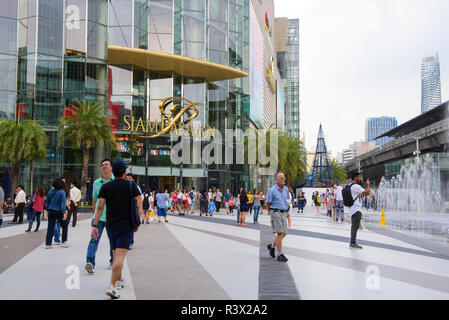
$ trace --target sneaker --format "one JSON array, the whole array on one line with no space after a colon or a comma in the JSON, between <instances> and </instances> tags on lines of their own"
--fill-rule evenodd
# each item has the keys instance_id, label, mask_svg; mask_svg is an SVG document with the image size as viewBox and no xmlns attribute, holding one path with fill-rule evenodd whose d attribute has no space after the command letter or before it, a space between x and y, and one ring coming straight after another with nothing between
<instances>
[{"instance_id":1,"label":"sneaker","mask_svg":"<svg viewBox=\"0 0 449 320\"><path fill-rule=\"evenodd\" d=\"M88 262L85 266L85 270L89 273L87 274L94 274L94 268L92 263Z\"/></svg>"},{"instance_id":2,"label":"sneaker","mask_svg":"<svg viewBox=\"0 0 449 320\"><path fill-rule=\"evenodd\" d=\"M159 223L161 223L160 219L158 222Z\"/></svg>"},{"instance_id":3,"label":"sneaker","mask_svg":"<svg viewBox=\"0 0 449 320\"><path fill-rule=\"evenodd\" d=\"M351 243L350 246L350 248L357 249L363 249L363 247L355 243Z\"/></svg>"},{"instance_id":4,"label":"sneaker","mask_svg":"<svg viewBox=\"0 0 449 320\"><path fill-rule=\"evenodd\" d=\"M45 246L45 249L52 249L52 248L51 244L50 246Z\"/></svg>"},{"instance_id":5,"label":"sneaker","mask_svg":"<svg viewBox=\"0 0 449 320\"><path fill-rule=\"evenodd\" d=\"M118 280L120 281L116 281L115 288L119 290L124 288L126 283L122 278L122 281Z\"/></svg>"},{"instance_id":6,"label":"sneaker","mask_svg":"<svg viewBox=\"0 0 449 320\"><path fill-rule=\"evenodd\" d=\"M273 248L272 244L268 244L270 245L267 245L267 250L268 248L271 257L274 258L275 258L275 248Z\"/></svg>"},{"instance_id":7,"label":"sneaker","mask_svg":"<svg viewBox=\"0 0 449 320\"><path fill-rule=\"evenodd\" d=\"M35 230L34 231L34 232L38 232L40 230L37 229Z\"/></svg>"},{"instance_id":8,"label":"sneaker","mask_svg":"<svg viewBox=\"0 0 449 320\"><path fill-rule=\"evenodd\" d=\"M285 256L284 254L280 254L279 256L278 254L277 260L281 262L287 262L288 260Z\"/></svg>"},{"instance_id":9,"label":"sneaker","mask_svg":"<svg viewBox=\"0 0 449 320\"><path fill-rule=\"evenodd\" d=\"M113 266L111 262L107 268L108 270L112 270Z\"/></svg>"},{"instance_id":10,"label":"sneaker","mask_svg":"<svg viewBox=\"0 0 449 320\"><path fill-rule=\"evenodd\" d=\"M28 229L29 230L25 230L26 233L27 231L27 233L32 231Z\"/></svg>"},{"instance_id":11,"label":"sneaker","mask_svg":"<svg viewBox=\"0 0 449 320\"><path fill-rule=\"evenodd\" d=\"M68 242L63 242L61 246L63 248L67 248L70 246L66 243Z\"/></svg>"},{"instance_id":12,"label":"sneaker","mask_svg":"<svg viewBox=\"0 0 449 320\"><path fill-rule=\"evenodd\" d=\"M150 224L150 222L146 222L146 224Z\"/></svg>"},{"instance_id":13,"label":"sneaker","mask_svg":"<svg viewBox=\"0 0 449 320\"><path fill-rule=\"evenodd\" d=\"M165 223L168 223L168 220L165 220Z\"/></svg>"},{"instance_id":14,"label":"sneaker","mask_svg":"<svg viewBox=\"0 0 449 320\"><path fill-rule=\"evenodd\" d=\"M60 245L62 243L60 242L54 242L54 245Z\"/></svg>"},{"instance_id":15,"label":"sneaker","mask_svg":"<svg viewBox=\"0 0 449 320\"><path fill-rule=\"evenodd\" d=\"M120 298L120 296L117 291L117 290L113 285L109 285L108 289L106 290L105 294L111 297L111 299L116 299Z\"/></svg>"}]
</instances>

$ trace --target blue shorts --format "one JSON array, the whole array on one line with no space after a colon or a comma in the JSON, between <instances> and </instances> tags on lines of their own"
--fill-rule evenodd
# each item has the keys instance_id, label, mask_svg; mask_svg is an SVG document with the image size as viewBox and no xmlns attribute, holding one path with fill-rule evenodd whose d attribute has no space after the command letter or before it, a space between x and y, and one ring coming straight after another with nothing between
<instances>
[{"instance_id":1,"label":"blue shorts","mask_svg":"<svg viewBox=\"0 0 449 320\"><path fill-rule=\"evenodd\" d=\"M158 217L162 217L160 216L166 217L166 208L159 208L158 206L157 211Z\"/></svg>"},{"instance_id":2,"label":"blue shorts","mask_svg":"<svg viewBox=\"0 0 449 320\"><path fill-rule=\"evenodd\" d=\"M193 207L195 206L195 202L196 201L192 200L190 206Z\"/></svg>"},{"instance_id":3,"label":"blue shorts","mask_svg":"<svg viewBox=\"0 0 449 320\"><path fill-rule=\"evenodd\" d=\"M134 233L134 229L130 226L128 227L106 227L107 234L109 239L111 250L121 249L125 249L129 250L129 246L131 245L133 239Z\"/></svg>"}]
</instances>

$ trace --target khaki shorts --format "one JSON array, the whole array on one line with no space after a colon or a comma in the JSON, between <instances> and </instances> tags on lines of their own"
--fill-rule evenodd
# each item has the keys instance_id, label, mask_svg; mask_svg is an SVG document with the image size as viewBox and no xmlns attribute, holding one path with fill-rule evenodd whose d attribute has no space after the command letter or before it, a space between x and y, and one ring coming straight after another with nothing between
<instances>
[{"instance_id":1,"label":"khaki shorts","mask_svg":"<svg viewBox=\"0 0 449 320\"><path fill-rule=\"evenodd\" d=\"M285 235L289 234L288 233L288 225L287 214L285 211L284 213L278 212L271 212L270 216L271 218L272 232L275 233L281 233Z\"/></svg>"}]
</instances>

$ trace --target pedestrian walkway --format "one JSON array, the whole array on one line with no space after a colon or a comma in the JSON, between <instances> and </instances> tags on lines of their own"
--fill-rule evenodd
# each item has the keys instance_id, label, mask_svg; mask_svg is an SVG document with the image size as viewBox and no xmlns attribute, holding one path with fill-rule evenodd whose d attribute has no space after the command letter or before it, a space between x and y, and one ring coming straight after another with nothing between
<instances>
[{"instance_id":1,"label":"pedestrian walkway","mask_svg":"<svg viewBox=\"0 0 449 320\"><path fill-rule=\"evenodd\" d=\"M307 207L304 214L293 213L291 233L284 239L284 251L289 260L286 264L270 258L265 242L270 239L270 220L266 213L259 217L260 225L252 225L252 216L247 217L248 227L236 226L236 216L225 215L224 210L212 217L186 216L168 216L169 223L142 225L136 234L134 249L128 254L124 268L124 276L128 286L120 291L121 299L189 300L228 299L236 300L279 299L449 299L449 256L382 234L368 230L359 231L358 238L363 250L349 249L350 223L338 224L325 217L325 211L318 217L314 208ZM37 235L23 233L24 225L10 227L0 230L0 256L9 258L7 263L0 262L0 299L110 299L104 293L108 284L111 271L107 270L108 260L108 244L105 235L100 242L97 257L97 268L94 275L89 275L84 270L86 250L90 235L90 219L85 219L75 228L69 228L69 248L54 247L50 250L44 250L43 239ZM80 288L69 290L66 286L66 279L71 275L66 273L67 266L76 266L79 270Z\"/></svg>"}]
</instances>

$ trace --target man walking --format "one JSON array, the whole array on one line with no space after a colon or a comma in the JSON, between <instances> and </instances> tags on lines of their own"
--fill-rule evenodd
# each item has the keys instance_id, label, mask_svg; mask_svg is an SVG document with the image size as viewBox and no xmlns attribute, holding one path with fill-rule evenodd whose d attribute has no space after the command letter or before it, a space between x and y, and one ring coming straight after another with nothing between
<instances>
[{"instance_id":1,"label":"man walking","mask_svg":"<svg viewBox=\"0 0 449 320\"><path fill-rule=\"evenodd\" d=\"M297 204L298 202L298 213L303 213L303 210L305 206L307 201L306 200L304 192L299 192L298 195Z\"/></svg>"},{"instance_id":2,"label":"man walking","mask_svg":"<svg viewBox=\"0 0 449 320\"><path fill-rule=\"evenodd\" d=\"M125 177L126 181L127 180L135 183L134 175L131 173L127 173ZM141 195L142 203L143 203L144 196L140 187L136 184L137 187ZM134 246L134 235L131 241L131 245L129 246L129 250L132 250ZM140 219L143 219L142 214L140 214Z\"/></svg>"},{"instance_id":3,"label":"man walking","mask_svg":"<svg viewBox=\"0 0 449 320\"><path fill-rule=\"evenodd\" d=\"M277 260L283 262L287 262L288 260L282 252L282 240L287 235L289 226L288 224L289 210L289 206L287 201L290 197L288 188L284 186L285 182L285 176L282 172L278 172L275 177L276 183L268 192L266 197L268 213L270 217L273 233L276 233L276 237L274 240L273 244L269 244L267 247L270 253L271 257L275 258L275 251L277 251Z\"/></svg>"},{"instance_id":4,"label":"man walking","mask_svg":"<svg viewBox=\"0 0 449 320\"><path fill-rule=\"evenodd\" d=\"M26 203L26 195L23 189L24 187L21 185L19 185L16 190L17 194L14 201L15 203L15 212L13 220L11 223L15 223L22 224L23 222L23 213L24 207Z\"/></svg>"},{"instance_id":5,"label":"man walking","mask_svg":"<svg viewBox=\"0 0 449 320\"><path fill-rule=\"evenodd\" d=\"M334 184L335 195L336 205L335 210L336 208L336 222L338 223L339 219L340 220L342 224L344 221L344 209L342 192L343 188Z\"/></svg>"},{"instance_id":6,"label":"man walking","mask_svg":"<svg viewBox=\"0 0 449 320\"><path fill-rule=\"evenodd\" d=\"M189 196L191 200L190 207L190 214L193 214L194 208L197 201L197 194L195 190L195 187L192 187L192 189L189 193Z\"/></svg>"},{"instance_id":7,"label":"man walking","mask_svg":"<svg viewBox=\"0 0 449 320\"><path fill-rule=\"evenodd\" d=\"M353 205L349 207L349 212L351 216L351 235L350 248L359 249L363 249L363 247L357 244L356 241L357 232L360 226L360 222L362 218L361 208L363 201L362 197L370 194L370 183L369 178L366 182L367 189L363 189L359 184L361 180L360 173L353 173L351 177L352 181L351 185L349 186L351 193L352 198L354 201Z\"/></svg>"},{"instance_id":8,"label":"man walking","mask_svg":"<svg viewBox=\"0 0 449 320\"><path fill-rule=\"evenodd\" d=\"M217 188L215 200L215 205L217 213L219 213L221 207L222 199L223 196L222 193L221 193L219 188Z\"/></svg>"},{"instance_id":9,"label":"man walking","mask_svg":"<svg viewBox=\"0 0 449 320\"><path fill-rule=\"evenodd\" d=\"M137 232L138 227L134 228L131 223L131 210L130 201L132 198L136 200L139 215L141 216L143 210L141 193L134 182L126 180L125 177L127 166L122 160L116 160L112 166L112 171L115 177L113 181L103 185L100 189L98 196L98 202L94 220L92 224L92 238L99 238L98 224L104 208L107 204L106 221L106 229L113 254L113 264L110 284L105 293L113 299L119 298L118 290L124 287L124 281L122 277L122 272L124 261L135 232Z\"/></svg>"},{"instance_id":10,"label":"man walking","mask_svg":"<svg viewBox=\"0 0 449 320\"><path fill-rule=\"evenodd\" d=\"M161 217L164 217L165 221L166 224L168 221L166 217L167 203L169 199L169 195L165 192L162 192L162 190L156 194L157 209L158 221L158 223L161 223Z\"/></svg>"},{"instance_id":11,"label":"man walking","mask_svg":"<svg viewBox=\"0 0 449 320\"><path fill-rule=\"evenodd\" d=\"M95 259L96 253L101 236L106 225L106 214L107 208L105 205L96 227L98 234L96 238L92 237L88 246L87 252L85 270L90 274L94 274L95 264ZM94 181L93 187L92 200L92 207L94 208L93 215L92 224L93 224L96 211L98 205L97 200L101 187L105 184L114 180L114 177L112 171L112 161L109 159L104 159L101 163L102 177L101 177ZM112 269L112 265L113 257L112 249L110 247L110 260L109 269Z\"/></svg>"},{"instance_id":12,"label":"man walking","mask_svg":"<svg viewBox=\"0 0 449 320\"><path fill-rule=\"evenodd\" d=\"M67 224L68 226L73 215L72 226L72 227L76 227L78 206L81 199L81 193L80 189L77 188L74 183L71 183L70 188L70 204L68 212L68 215Z\"/></svg>"}]
</instances>

